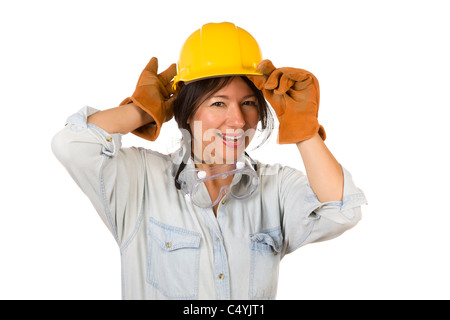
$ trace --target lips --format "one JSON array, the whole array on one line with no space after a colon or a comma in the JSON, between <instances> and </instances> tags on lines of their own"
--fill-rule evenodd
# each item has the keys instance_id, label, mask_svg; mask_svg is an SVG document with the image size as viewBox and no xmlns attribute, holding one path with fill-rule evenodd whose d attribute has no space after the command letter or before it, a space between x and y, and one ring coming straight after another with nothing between
<instances>
[{"instance_id":1,"label":"lips","mask_svg":"<svg viewBox=\"0 0 450 320\"><path fill-rule=\"evenodd\" d=\"M244 141L244 134L219 134L224 144L229 147L235 148L240 146Z\"/></svg>"}]
</instances>

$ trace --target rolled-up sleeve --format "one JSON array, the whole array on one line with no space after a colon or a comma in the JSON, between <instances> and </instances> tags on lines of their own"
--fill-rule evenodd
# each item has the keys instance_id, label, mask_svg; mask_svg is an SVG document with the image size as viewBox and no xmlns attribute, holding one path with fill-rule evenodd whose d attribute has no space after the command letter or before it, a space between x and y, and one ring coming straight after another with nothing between
<instances>
[{"instance_id":1,"label":"rolled-up sleeve","mask_svg":"<svg viewBox=\"0 0 450 320\"><path fill-rule=\"evenodd\" d=\"M68 118L66 126L52 138L52 150L57 158L67 170L73 179L90 200L103 221L120 245L132 233L138 219L143 190L143 179L145 167L139 154L139 150L135 148L121 148L121 133L111 134L96 126L87 122L87 117L97 112L95 108L85 107L78 112Z\"/></svg>"},{"instance_id":2,"label":"rolled-up sleeve","mask_svg":"<svg viewBox=\"0 0 450 320\"><path fill-rule=\"evenodd\" d=\"M280 203L282 214L282 221L284 236L284 250L285 254L291 253L298 248L310 243L328 240L336 237L357 224L360 220L362 216L361 211L361 205L368 203L363 192L354 183L351 175L349 171L342 167L344 182L343 201L320 202L309 185L307 177L300 171L287 167L285 167L282 173L279 187L280 197Z\"/></svg>"}]
</instances>

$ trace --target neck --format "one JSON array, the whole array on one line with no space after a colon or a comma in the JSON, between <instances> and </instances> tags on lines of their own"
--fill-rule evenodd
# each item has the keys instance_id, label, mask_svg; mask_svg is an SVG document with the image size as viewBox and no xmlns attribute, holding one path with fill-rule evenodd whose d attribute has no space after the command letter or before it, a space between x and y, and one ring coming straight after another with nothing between
<instances>
[{"instance_id":1,"label":"neck","mask_svg":"<svg viewBox=\"0 0 450 320\"><path fill-rule=\"evenodd\" d=\"M211 176L231 171L235 169L237 165L233 164L214 164L196 163L195 166L200 169L206 172L207 176Z\"/></svg>"},{"instance_id":2,"label":"neck","mask_svg":"<svg viewBox=\"0 0 450 320\"><path fill-rule=\"evenodd\" d=\"M194 165L198 168L204 169L205 171L218 168L229 168L233 167L233 169L229 169L224 171L229 171L234 169L236 161L238 160L233 159L232 163L228 160L223 160L219 163L216 162L214 158L204 160L198 157L197 156L194 152L190 152L193 159Z\"/></svg>"}]
</instances>

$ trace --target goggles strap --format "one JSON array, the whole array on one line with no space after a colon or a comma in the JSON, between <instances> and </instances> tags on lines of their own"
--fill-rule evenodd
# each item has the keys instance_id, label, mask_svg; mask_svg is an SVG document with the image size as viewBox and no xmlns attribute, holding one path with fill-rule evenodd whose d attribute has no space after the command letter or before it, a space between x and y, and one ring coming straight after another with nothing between
<instances>
[{"instance_id":1,"label":"goggles strap","mask_svg":"<svg viewBox=\"0 0 450 320\"><path fill-rule=\"evenodd\" d=\"M244 151L245 157L246 155L249 159L251 163L254 170L257 171L257 165L256 161L255 161L250 157L246 151Z\"/></svg>"},{"instance_id":2,"label":"goggles strap","mask_svg":"<svg viewBox=\"0 0 450 320\"><path fill-rule=\"evenodd\" d=\"M189 156L189 152L186 152L180 165L175 176L174 183L175 181L175 186L179 191L181 188L181 186L178 180L180 174L185 167L190 155ZM255 161L250 157L246 151L244 151L245 156L249 158L252 165L255 171L257 171L257 165ZM194 156L192 152L191 151L191 156Z\"/></svg>"},{"instance_id":3,"label":"goggles strap","mask_svg":"<svg viewBox=\"0 0 450 320\"><path fill-rule=\"evenodd\" d=\"M189 152L186 152L183 157L183 159L178 169L174 179L175 183L175 187L179 190L181 189L181 186L178 180L180 174L185 167L190 155L189 156Z\"/></svg>"}]
</instances>

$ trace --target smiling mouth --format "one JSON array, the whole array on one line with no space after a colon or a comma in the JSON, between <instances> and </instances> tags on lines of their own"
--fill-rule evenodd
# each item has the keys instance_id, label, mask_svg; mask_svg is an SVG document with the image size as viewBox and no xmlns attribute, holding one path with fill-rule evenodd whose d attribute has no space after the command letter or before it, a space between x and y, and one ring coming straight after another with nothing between
<instances>
[{"instance_id":1,"label":"smiling mouth","mask_svg":"<svg viewBox=\"0 0 450 320\"><path fill-rule=\"evenodd\" d=\"M224 134L220 134L219 132L219 137L221 138L223 142L226 146L235 148L241 146L244 141L244 134L236 135Z\"/></svg>"}]
</instances>

